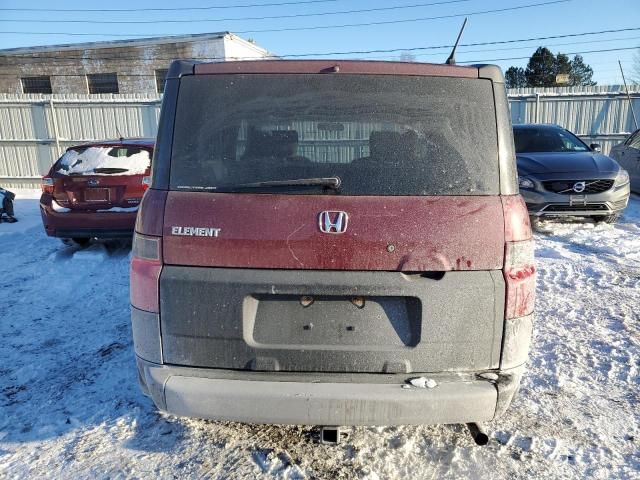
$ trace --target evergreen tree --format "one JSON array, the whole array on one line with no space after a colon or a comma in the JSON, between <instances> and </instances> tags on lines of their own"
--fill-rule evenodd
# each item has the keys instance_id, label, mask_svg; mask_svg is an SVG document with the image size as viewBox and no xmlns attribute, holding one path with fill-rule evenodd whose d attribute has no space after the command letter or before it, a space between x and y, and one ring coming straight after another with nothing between
<instances>
[{"instance_id":1,"label":"evergreen tree","mask_svg":"<svg viewBox=\"0 0 640 480\"><path fill-rule=\"evenodd\" d=\"M570 59L568 55L560 53L558 53L555 58L555 79L554 86L567 86L572 85L571 72L572 68ZM558 82L558 75L568 75L569 77L566 82Z\"/></svg>"},{"instance_id":2,"label":"evergreen tree","mask_svg":"<svg viewBox=\"0 0 640 480\"><path fill-rule=\"evenodd\" d=\"M592 80L593 74L593 69L583 61L583 57L580 55L575 55L573 60L571 62L570 81L570 85L575 86L592 86L598 83Z\"/></svg>"},{"instance_id":3,"label":"evergreen tree","mask_svg":"<svg viewBox=\"0 0 640 480\"><path fill-rule=\"evenodd\" d=\"M581 55L576 55L571 60L568 55L561 53L555 55L545 47L539 47L530 58L526 68L510 67L505 74L507 88L528 87L580 86L591 86L597 84L593 79L593 69L585 63ZM556 75L569 75L569 81L565 83L556 83Z\"/></svg>"},{"instance_id":4,"label":"evergreen tree","mask_svg":"<svg viewBox=\"0 0 640 480\"><path fill-rule=\"evenodd\" d=\"M571 61L568 55L560 53L558 53L555 58L555 63L556 75L561 74L570 74L572 69Z\"/></svg>"},{"instance_id":5,"label":"evergreen tree","mask_svg":"<svg viewBox=\"0 0 640 480\"><path fill-rule=\"evenodd\" d=\"M527 80L527 85L531 87L549 87L555 85L556 65L556 59L552 52L545 47L539 47L531 57L525 71L525 76Z\"/></svg>"},{"instance_id":6,"label":"evergreen tree","mask_svg":"<svg viewBox=\"0 0 640 480\"><path fill-rule=\"evenodd\" d=\"M514 88L527 87L527 81L524 68L520 67L515 67L511 66L505 73L506 88Z\"/></svg>"}]
</instances>

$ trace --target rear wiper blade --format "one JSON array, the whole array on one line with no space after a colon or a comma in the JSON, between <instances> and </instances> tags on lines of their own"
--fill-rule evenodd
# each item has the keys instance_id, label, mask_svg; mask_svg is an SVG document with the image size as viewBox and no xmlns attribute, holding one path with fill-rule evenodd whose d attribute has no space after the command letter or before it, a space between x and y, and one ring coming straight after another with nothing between
<instances>
[{"instance_id":1,"label":"rear wiper blade","mask_svg":"<svg viewBox=\"0 0 640 480\"><path fill-rule=\"evenodd\" d=\"M94 169L94 173L103 173L108 174L123 173L128 171L130 170L126 168L110 167L104 167L102 168L96 168Z\"/></svg>"},{"instance_id":2,"label":"rear wiper blade","mask_svg":"<svg viewBox=\"0 0 640 480\"><path fill-rule=\"evenodd\" d=\"M306 178L300 179L280 180L264 181L252 183L238 184L232 186L229 188L254 188L269 187L292 186L320 186L332 188L338 190L341 184L341 179L338 177L320 177L316 178Z\"/></svg>"}]
</instances>

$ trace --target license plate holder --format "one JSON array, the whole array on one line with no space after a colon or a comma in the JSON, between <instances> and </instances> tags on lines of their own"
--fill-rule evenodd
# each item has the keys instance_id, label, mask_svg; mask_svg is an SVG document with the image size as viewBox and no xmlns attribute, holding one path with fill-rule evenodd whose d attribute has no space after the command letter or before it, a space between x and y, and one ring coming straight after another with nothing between
<instances>
[{"instance_id":1,"label":"license plate holder","mask_svg":"<svg viewBox=\"0 0 640 480\"><path fill-rule=\"evenodd\" d=\"M110 189L106 188L89 188L85 190L84 197L86 202L104 202L110 200Z\"/></svg>"},{"instance_id":2,"label":"license plate holder","mask_svg":"<svg viewBox=\"0 0 640 480\"><path fill-rule=\"evenodd\" d=\"M570 195L570 206L586 206L587 204L587 195Z\"/></svg>"}]
</instances>

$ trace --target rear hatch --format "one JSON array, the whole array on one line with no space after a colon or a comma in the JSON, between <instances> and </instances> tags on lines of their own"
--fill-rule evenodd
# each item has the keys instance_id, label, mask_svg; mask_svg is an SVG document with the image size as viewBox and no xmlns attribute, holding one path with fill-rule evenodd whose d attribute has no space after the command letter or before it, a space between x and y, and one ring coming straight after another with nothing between
<instances>
[{"instance_id":1,"label":"rear hatch","mask_svg":"<svg viewBox=\"0 0 640 480\"><path fill-rule=\"evenodd\" d=\"M491 81L474 78L387 75L221 74L186 76L181 79L175 122L169 192L165 204L160 304L163 356L166 363L202 367L275 371L350 372L421 372L478 370L498 367L504 317L504 216L500 196L495 106Z\"/></svg>"},{"instance_id":2,"label":"rear hatch","mask_svg":"<svg viewBox=\"0 0 640 480\"><path fill-rule=\"evenodd\" d=\"M146 188L142 181L143 177L150 174L151 152L148 148L120 145L97 145L88 147L79 147L68 150L54 165L51 177L54 183L53 195L55 202L64 208L75 210L90 210L135 211Z\"/></svg>"}]
</instances>

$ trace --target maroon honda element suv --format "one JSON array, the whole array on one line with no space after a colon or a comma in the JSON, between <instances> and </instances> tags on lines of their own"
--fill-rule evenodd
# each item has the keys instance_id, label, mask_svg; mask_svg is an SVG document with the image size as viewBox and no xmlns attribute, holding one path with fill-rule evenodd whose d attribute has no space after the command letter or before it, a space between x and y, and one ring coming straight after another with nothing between
<instances>
[{"instance_id":1,"label":"maroon honda element suv","mask_svg":"<svg viewBox=\"0 0 640 480\"><path fill-rule=\"evenodd\" d=\"M463 66L365 61L268 61L215 63L173 62L167 80L152 171L152 184L143 199L137 219L131 268L132 326L140 383L159 409L178 415L224 420L282 424L335 425L377 425L484 422L500 416L509 405L520 382L529 349L535 293L535 270L529 216L518 190L511 125L502 72L492 65Z\"/></svg>"}]
</instances>

